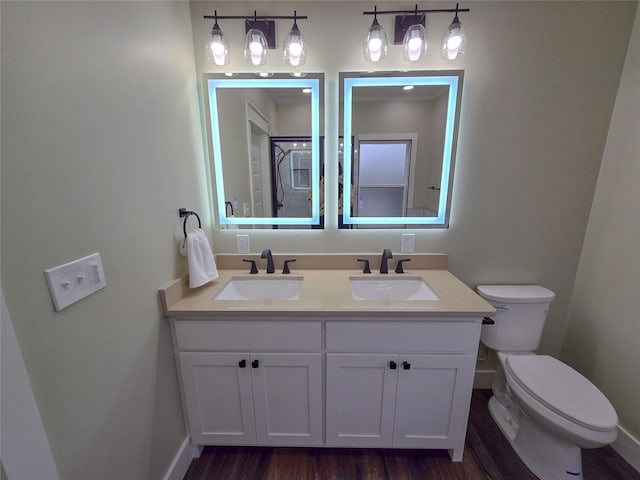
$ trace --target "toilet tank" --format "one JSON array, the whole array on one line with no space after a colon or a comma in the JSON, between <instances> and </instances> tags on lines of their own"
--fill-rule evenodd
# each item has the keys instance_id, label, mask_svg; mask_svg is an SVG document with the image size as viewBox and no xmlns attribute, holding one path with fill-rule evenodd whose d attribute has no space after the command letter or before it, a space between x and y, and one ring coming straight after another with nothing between
<instances>
[{"instance_id":1,"label":"toilet tank","mask_svg":"<svg viewBox=\"0 0 640 480\"><path fill-rule=\"evenodd\" d=\"M539 345L543 327L548 311L549 306L555 297L555 293L541 286L531 285L481 285L477 287L477 293L496 308L496 314L491 317L496 322L492 325L482 325L481 340L486 346L495 350L506 352L526 352L536 350Z\"/></svg>"}]
</instances>

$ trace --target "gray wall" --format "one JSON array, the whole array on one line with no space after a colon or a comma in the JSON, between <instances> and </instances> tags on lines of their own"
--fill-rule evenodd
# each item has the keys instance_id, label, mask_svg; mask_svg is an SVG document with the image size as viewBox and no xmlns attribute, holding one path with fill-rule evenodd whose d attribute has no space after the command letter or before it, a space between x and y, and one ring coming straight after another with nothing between
<instances>
[{"instance_id":1,"label":"gray wall","mask_svg":"<svg viewBox=\"0 0 640 480\"><path fill-rule=\"evenodd\" d=\"M203 145L200 125L188 3L182 2L2 2L2 74L2 187L2 287L61 479L161 479L185 437L176 373L167 321L160 316L157 289L186 270L177 254L173 232L178 228L178 207L199 209L208 223L206 185L197 181L204 176ZM97 251L101 252L108 287L61 312L55 314L42 270Z\"/></svg>"},{"instance_id":2,"label":"gray wall","mask_svg":"<svg viewBox=\"0 0 640 480\"><path fill-rule=\"evenodd\" d=\"M640 284L640 191L638 183L640 175L640 16L636 13L636 20L605 149L572 298L568 325L562 352L562 358L585 374L600 387L616 407L621 423L635 439L640 439L640 376L637 369L640 364L640 305L638 299ZM635 451L636 467L640 469L640 456Z\"/></svg>"}]
</instances>

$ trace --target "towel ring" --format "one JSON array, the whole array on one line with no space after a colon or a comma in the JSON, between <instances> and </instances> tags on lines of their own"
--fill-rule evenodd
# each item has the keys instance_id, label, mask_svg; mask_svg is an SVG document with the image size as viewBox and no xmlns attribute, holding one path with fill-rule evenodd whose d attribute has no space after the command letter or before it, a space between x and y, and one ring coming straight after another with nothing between
<instances>
[{"instance_id":1,"label":"towel ring","mask_svg":"<svg viewBox=\"0 0 640 480\"><path fill-rule=\"evenodd\" d=\"M198 228L202 227L200 218L196 212L194 211L189 211L184 208L180 208L179 213L180 217L184 217L183 228L183 230L185 238L187 238L186 224L188 219L190 215L195 215L198 220Z\"/></svg>"}]
</instances>

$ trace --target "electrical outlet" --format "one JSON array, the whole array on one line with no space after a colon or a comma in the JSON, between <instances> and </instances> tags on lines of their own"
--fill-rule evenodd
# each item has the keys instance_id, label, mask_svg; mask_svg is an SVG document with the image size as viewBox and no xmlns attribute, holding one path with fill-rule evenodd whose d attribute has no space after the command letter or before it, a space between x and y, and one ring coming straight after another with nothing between
<instances>
[{"instance_id":1,"label":"electrical outlet","mask_svg":"<svg viewBox=\"0 0 640 480\"><path fill-rule=\"evenodd\" d=\"M236 241L237 253L240 254L249 254L250 252L249 241L249 235L236 235Z\"/></svg>"},{"instance_id":2,"label":"electrical outlet","mask_svg":"<svg viewBox=\"0 0 640 480\"><path fill-rule=\"evenodd\" d=\"M59 311L89 295L105 287L106 283L101 258L99 252L86 257L46 270L45 275L56 311Z\"/></svg>"},{"instance_id":3,"label":"electrical outlet","mask_svg":"<svg viewBox=\"0 0 640 480\"><path fill-rule=\"evenodd\" d=\"M410 234L406 233L402 235L401 252L404 253L411 253L415 252L415 234Z\"/></svg>"}]
</instances>

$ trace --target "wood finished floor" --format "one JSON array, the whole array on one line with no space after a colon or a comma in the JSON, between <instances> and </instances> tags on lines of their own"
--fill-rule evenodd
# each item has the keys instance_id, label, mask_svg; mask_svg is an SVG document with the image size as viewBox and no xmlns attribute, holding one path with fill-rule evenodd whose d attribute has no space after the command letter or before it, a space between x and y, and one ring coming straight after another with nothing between
<instances>
[{"instance_id":1,"label":"wood finished floor","mask_svg":"<svg viewBox=\"0 0 640 480\"><path fill-rule=\"evenodd\" d=\"M199 459L194 459L184 480L528 480L537 480L515 454L489 414L487 404L491 394L490 390L474 390L463 462L452 463L445 451L427 450L306 448L228 447L206 447ZM583 480L640 480L640 475L610 447L583 451Z\"/></svg>"}]
</instances>

